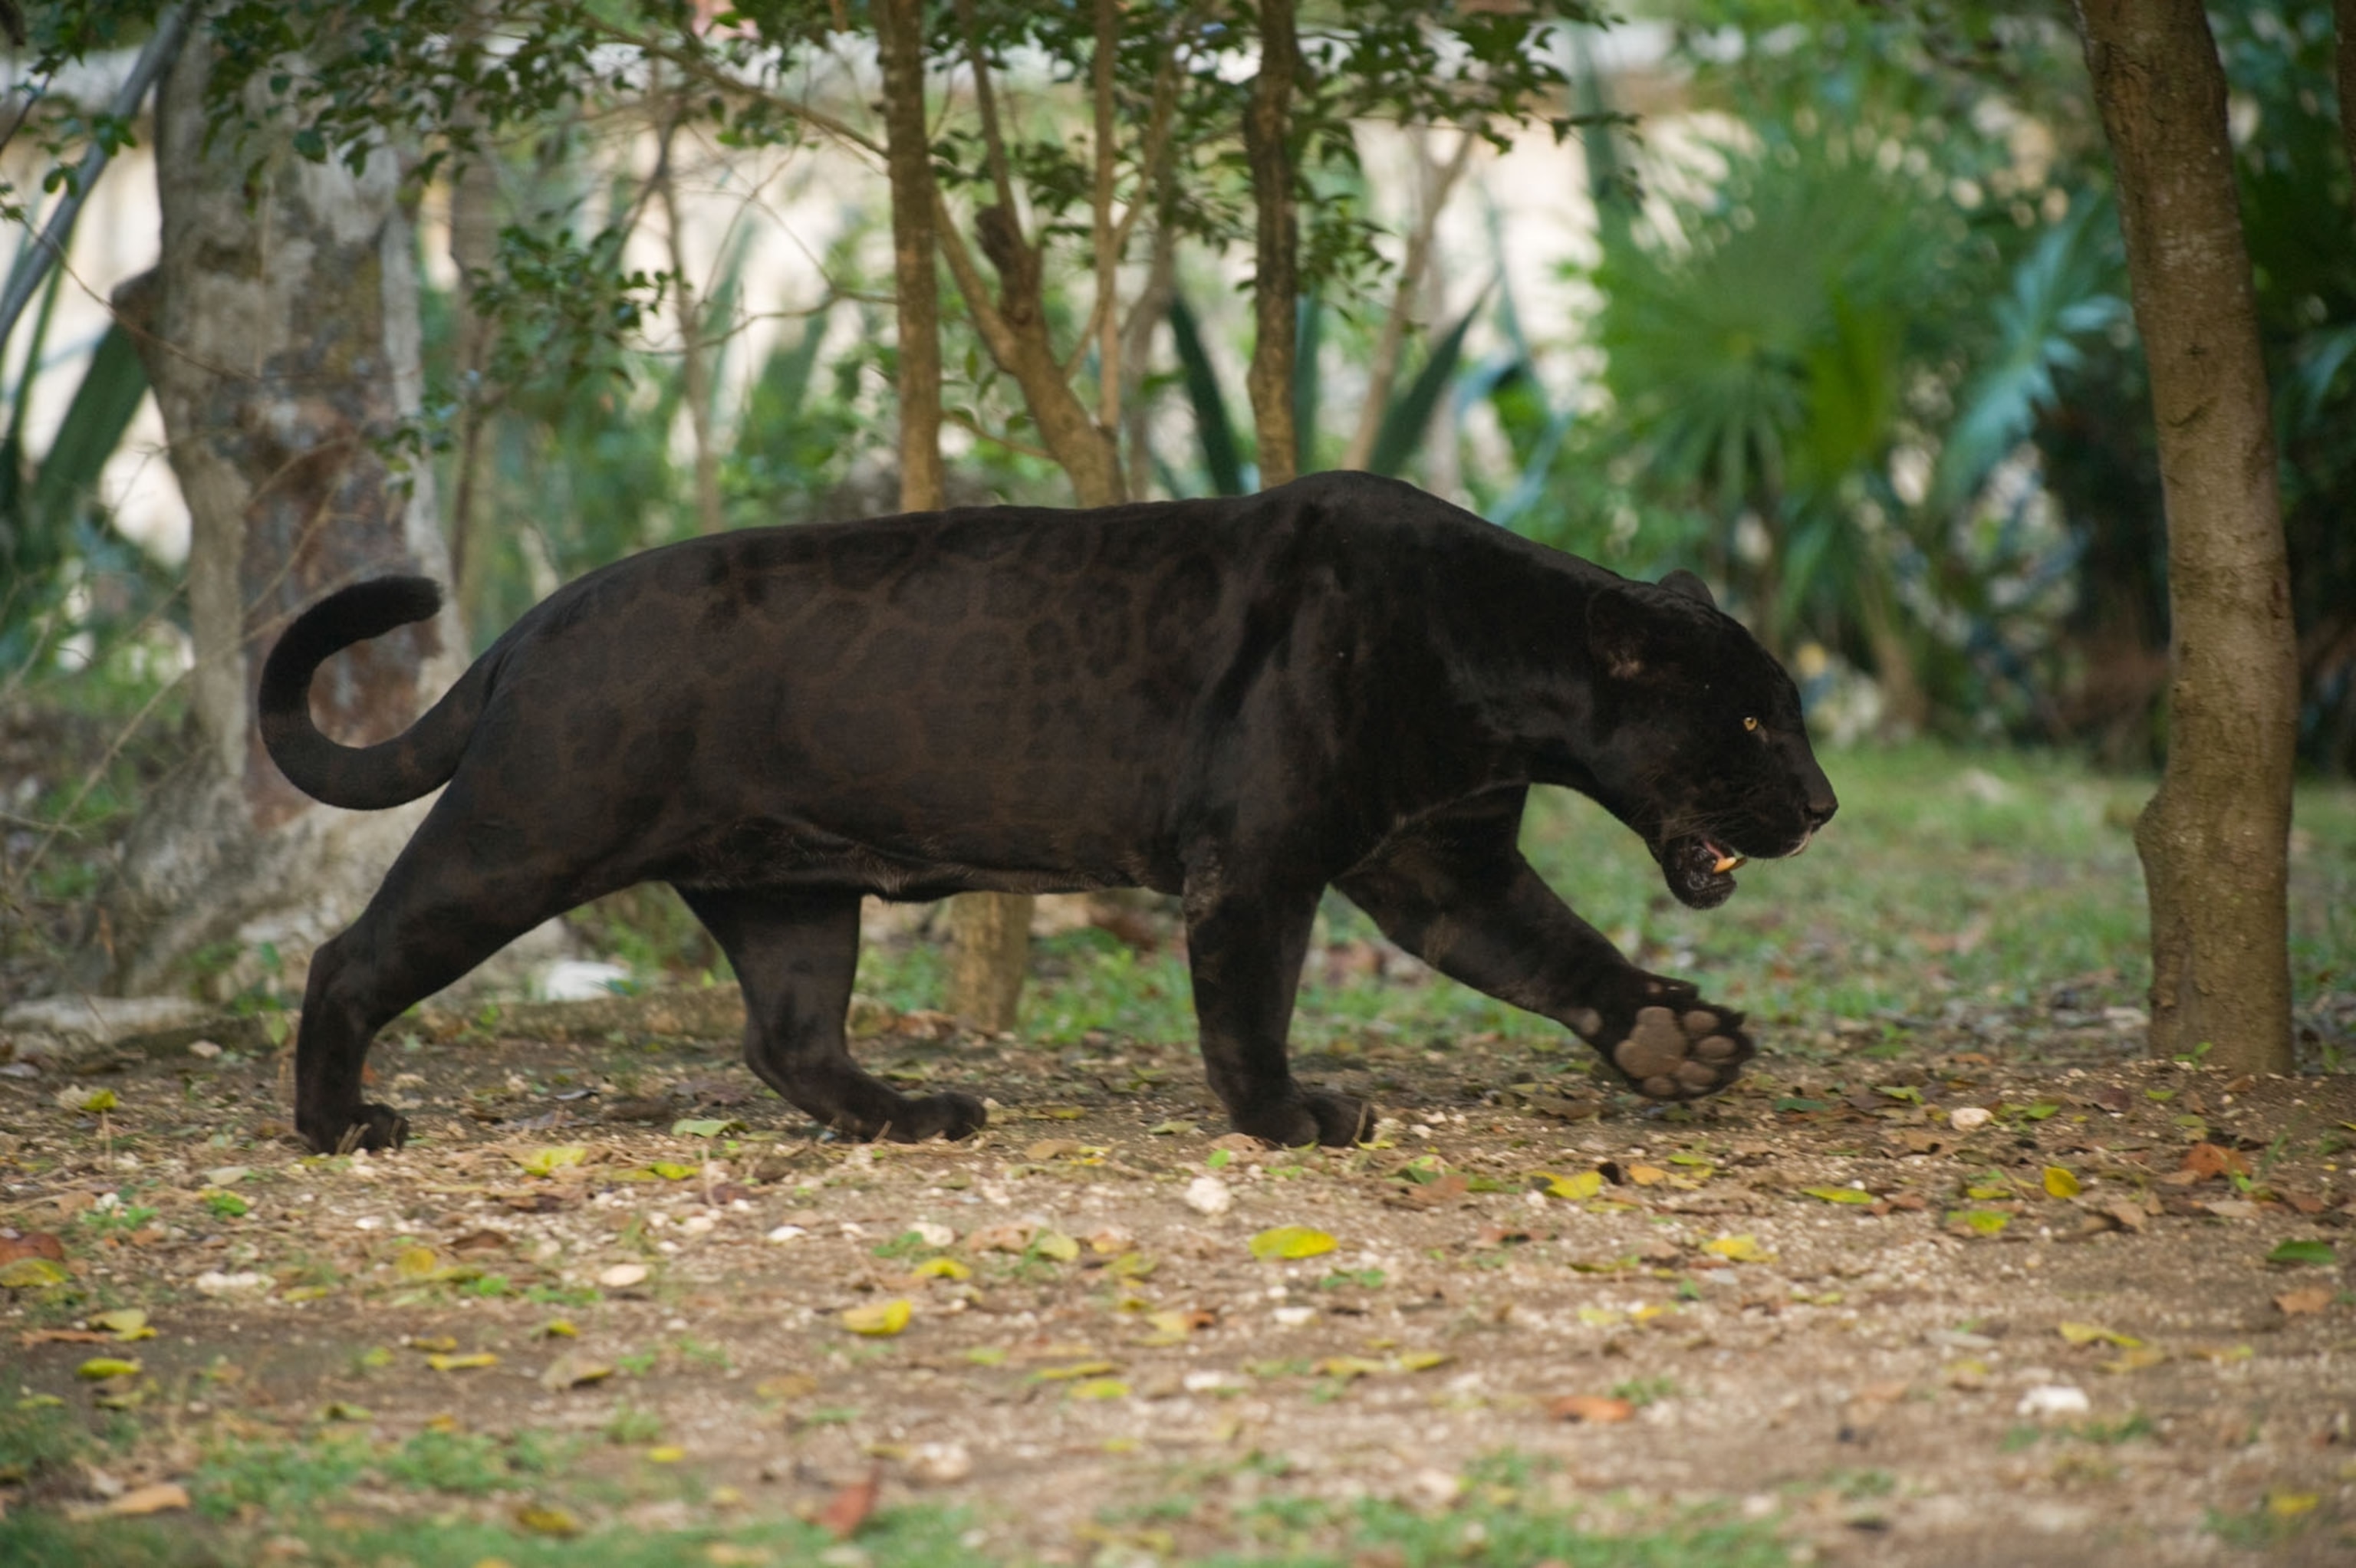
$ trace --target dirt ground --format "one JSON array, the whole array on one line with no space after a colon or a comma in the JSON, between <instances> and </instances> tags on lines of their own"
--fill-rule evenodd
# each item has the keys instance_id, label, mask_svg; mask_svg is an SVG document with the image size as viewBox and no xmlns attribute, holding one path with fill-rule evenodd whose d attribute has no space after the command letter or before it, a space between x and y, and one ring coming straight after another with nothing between
<instances>
[{"instance_id":1,"label":"dirt ground","mask_svg":"<svg viewBox=\"0 0 2356 1568\"><path fill-rule=\"evenodd\" d=\"M422 1135L397 1155L307 1158L287 1135L283 1062L256 1029L0 1070L0 1395L114 1428L98 1457L9 1472L8 1508L69 1514L175 1482L237 1561L302 1557L290 1470L272 1493L252 1456L399 1445L433 1432L573 1440L562 1467L480 1486L327 1480L303 1517L338 1526L464 1516L541 1530L691 1529L727 1516L856 1517L873 1477L882 1510L948 1506L975 1557L1130 1564L1335 1548L1326 1503L1391 1498L1435 1519L1508 1496L1617 1534L1720 1519L1807 1561L1931 1564L2356 1561L2356 1298L2348 1270L2356 1080L2227 1081L2215 1072L2133 1061L2137 1019L2047 1008L1878 1023L1777 1041L1740 1089L1690 1111L1645 1106L1522 1041L1369 1041L1308 1057L1301 1075L1369 1093L1387 1113L1373 1147L1271 1152L1224 1137L1190 1047L1098 1039L1064 1053L867 1008L863 1060L905 1083L969 1087L993 1098L991 1128L968 1144L870 1147L830 1141L755 1083L727 1044L610 1029L590 1040L512 1040L450 1019L379 1042L372 1072ZM116 1344L97 1313L144 1308L155 1337ZM21 1272L44 1251L62 1252L63 1284ZM1342 1549L1365 1568L1408 1562L1393 1548ZM136 1360L136 1371L88 1376L93 1356Z\"/></svg>"}]
</instances>

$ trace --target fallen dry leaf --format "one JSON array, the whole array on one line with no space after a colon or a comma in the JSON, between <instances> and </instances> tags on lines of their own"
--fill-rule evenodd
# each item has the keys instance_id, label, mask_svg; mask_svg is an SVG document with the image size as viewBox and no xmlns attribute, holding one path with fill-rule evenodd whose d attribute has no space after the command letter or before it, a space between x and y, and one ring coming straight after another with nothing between
<instances>
[{"instance_id":1,"label":"fallen dry leaf","mask_svg":"<svg viewBox=\"0 0 2356 1568\"><path fill-rule=\"evenodd\" d=\"M527 1504L517 1509L512 1516L518 1524L531 1533L560 1537L568 1537L579 1534L583 1527L575 1517L562 1508L540 1504Z\"/></svg>"},{"instance_id":2,"label":"fallen dry leaf","mask_svg":"<svg viewBox=\"0 0 2356 1568\"><path fill-rule=\"evenodd\" d=\"M878 1500L882 1473L881 1465L872 1467L863 1477L840 1487L819 1513L816 1522L839 1540L847 1540L856 1532L873 1513Z\"/></svg>"},{"instance_id":3,"label":"fallen dry leaf","mask_svg":"<svg viewBox=\"0 0 2356 1568\"><path fill-rule=\"evenodd\" d=\"M2099 1342L2104 1343L2125 1349L2134 1349L2143 1343L2139 1339L2120 1333L2105 1327L2083 1322L2063 1321L2057 1326L2057 1331L2070 1345L2078 1346Z\"/></svg>"},{"instance_id":4,"label":"fallen dry leaf","mask_svg":"<svg viewBox=\"0 0 2356 1568\"><path fill-rule=\"evenodd\" d=\"M1558 1420L1602 1424L1626 1421L1633 1415L1636 1407L1627 1400L1608 1396L1574 1394L1557 1399L1549 1408L1551 1415Z\"/></svg>"},{"instance_id":5,"label":"fallen dry leaf","mask_svg":"<svg viewBox=\"0 0 2356 1568\"><path fill-rule=\"evenodd\" d=\"M2251 1171L2247 1162L2240 1154L2212 1143L2201 1142L2188 1149L2181 1162L2180 1171L2192 1173L2194 1180L2205 1180L2229 1174L2247 1176Z\"/></svg>"},{"instance_id":6,"label":"fallen dry leaf","mask_svg":"<svg viewBox=\"0 0 2356 1568\"><path fill-rule=\"evenodd\" d=\"M163 1482L143 1486L127 1491L107 1503L100 1511L109 1516L140 1516L173 1509L183 1509L190 1507L190 1498L185 1488L177 1483Z\"/></svg>"},{"instance_id":7,"label":"fallen dry leaf","mask_svg":"<svg viewBox=\"0 0 2356 1568\"><path fill-rule=\"evenodd\" d=\"M1335 1236L1323 1231L1296 1225L1285 1225L1262 1231L1250 1237L1249 1249L1253 1256L1263 1261L1303 1259L1333 1252L1338 1244Z\"/></svg>"},{"instance_id":8,"label":"fallen dry leaf","mask_svg":"<svg viewBox=\"0 0 2356 1568\"><path fill-rule=\"evenodd\" d=\"M20 1234L0 1235L0 1265L5 1265L22 1258L39 1258L60 1263L66 1258L62 1242L56 1234L44 1232L30 1232Z\"/></svg>"},{"instance_id":9,"label":"fallen dry leaf","mask_svg":"<svg viewBox=\"0 0 2356 1568\"><path fill-rule=\"evenodd\" d=\"M2305 1286L2284 1293L2274 1297L2275 1306L2286 1315L2320 1314L2332 1304L2337 1293L2332 1286L2325 1285Z\"/></svg>"},{"instance_id":10,"label":"fallen dry leaf","mask_svg":"<svg viewBox=\"0 0 2356 1568\"><path fill-rule=\"evenodd\" d=\"M582 1351L569 1350L557 1357L541 1375L539 1381L541 1387L555 1392L601 1381L613 1375L615 1370L611 1365L597 1361Z\"/></svg>"},{"instance_id":11,"label":"fallen dry leaf","mask_svg":"<svg viewBox=\"0 0 2356 1568\"><path fill-rule=\"evenodd\" d=\"M907 1298L901 1297L845 1309L841 1315L842 1325L853 1332L867 1337L891 1337L900 1333L907 1327L912 1316L913 1305Z\"/></svg>"},{"instance_id":12,"label":"fallen dry leaf","mask_svg":"<svg viewBox=\"0 0 2356 1568\"><path fill-rule=\"evenodd\" d=\"M991 1251L1020 1253L1025 1251L1036 1228L1020 1221L977 1228L967 1235L965 1243L969 1250L979 1253Z\"/></svg>"}]
</instances>

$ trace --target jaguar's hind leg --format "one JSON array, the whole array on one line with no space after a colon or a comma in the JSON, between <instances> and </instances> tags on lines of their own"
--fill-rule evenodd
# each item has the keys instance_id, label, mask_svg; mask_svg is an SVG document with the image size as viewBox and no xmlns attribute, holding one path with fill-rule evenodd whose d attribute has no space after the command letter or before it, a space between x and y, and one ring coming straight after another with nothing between
<instances>
[{"instance_id":1,"label":"jaguar's hind leg","mask_svg":"<svg viewBox=\"0 0 2356 1568\"><path fill-rule=\"evenodd\" d=\"M407 1136L407 1121L391 1108L361 1098L365 1059L375 1031L413 1004L457 980L508 943L571 905L575 882L517 845L515 835L468 831L457 784L453 785L399 857L358 921L313 954L295 1049L295 1125L303 1138L322 1153L398 1147Z\"/></svg>"},{"instance_id":2,"label":"jaguar's hind leg","mask_svg":"<svg viewBox=\"0 0 2356 1568\"><path fill-rule=\"evenodd\" d=\"M912 1099L861 1071L846 1049L845 1020L858 955L860 895L852 891L726 891L680 888L681 896L719 943L735 969L746 1003L745 1059L754 1072L787 1101L835 1131L857 1137L914 1142L936 1136L962 1138L984 1125L987 1113L976 1098L955 1092Z\"/></svg>"},{"instance_id":3,"label":"jaguar's hind leg","mask_svg":"<svg viewBox=\"0 0 2356 1568\"><path fill-rule=\"evenodd\" d=\"M1754 1051L1740 1013L1704 1001L1692 984L1640 970L1566 905L1522 858L1515 844L1521 792L1503 792L1419 826L1335 884L1393 939L1448 976L1516 1006L1553 1018L1586 1040L1636 1091L1655 1099L1690 1099L1715 1092L1733 1082Z\"/></svg>"}]
</instances>

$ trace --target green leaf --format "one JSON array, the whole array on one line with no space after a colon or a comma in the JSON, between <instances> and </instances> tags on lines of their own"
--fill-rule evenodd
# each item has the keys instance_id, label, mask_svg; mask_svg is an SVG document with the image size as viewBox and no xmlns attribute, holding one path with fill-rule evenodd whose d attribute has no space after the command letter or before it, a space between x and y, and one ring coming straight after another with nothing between
<instances>
[{"instance_id":1,"label":"green leaf","mask_svg":"<svg viewBox=\"0 0 2356 1568\"><path fill-rule=\"evenodd\" d=\"M36 524L62 528L81 502L94 493L101 471L114 450L147 390L147 379L129 333L118 322L102 336L32 485L28 499Z\"/></svg>"},{"instance_id":2,"label":"green leaf","mask_svg":"<svg viewBox=\"0 0 2356 1568\"><path fill-rule=\"evenodd\" d=\"M2284 1241L2268 1253L2265 1262L2275 1264L2331 1266L2338 1261L2334 1245L2327 1241L2309 1239Z\"/></svg>"},{"instance_id":3,"label":"green leaf","mask_svg":"<svg viewBox=\"0 0 2356 1568\"><path fill-rule=\"evenodd\" d=\"M1837 1204L1868 1206L1877 1201L1874 1194L1855 1188L1819 1186L1800 1189L1805 1194L1827 1202Z\"/></svg>"},{"instance_id":4,"label":"green leaf","mask_svg":"<svg viewBox=\"0 0 2356 1568\"><path fill-rule=\"evenodd\" d=\"M1183 296L1173 293L1169 311L1173 346L1180 363L1181 375L1194 415L1204 468L1215 494L1230 496L1245 493L1235 428L1203 342L1196 318Z\"/></svg>"},{"instance_id":5,"label":"green leaf","mask_svg":"<svg viewBox=\"0 0 2356 1568\"><path fill-rule=\"evenodd\" d=\"M1366 468L1376 475L1397 475L1421 446L1432 415L1461 364L1465 336L1485 304L1494 282L1474 303L1435 343L1414 380L1387 406Z\"/></svg>"}]
</instances>

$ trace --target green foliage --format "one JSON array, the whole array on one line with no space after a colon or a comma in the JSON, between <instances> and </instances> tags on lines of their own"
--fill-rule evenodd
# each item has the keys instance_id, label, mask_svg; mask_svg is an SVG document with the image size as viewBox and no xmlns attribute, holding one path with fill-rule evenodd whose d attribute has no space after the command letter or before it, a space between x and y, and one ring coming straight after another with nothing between
<instances>
[{"instance_id":1,"label":"green foliage","mask_svg":"<svg viewBox=\"0 0 2356 1568\"><path fill-rule=\"evenodd\" d=\"M551 1469L551 1456L545 1441L529 1433L508 1442L488 1435L427 1429L414 1435L380 1462L378 1468L387 1481L397 1486L477 1497L511 1488Z\"/></svg>"},{"instance_id":2,"label":"green foliage","mask_svg":"<svg viewBox=\"0 0 2356 1568\"><path fill-rule=\"evenodd\" d=\"M202 1458L188 1488L198 1510L211 1518L224 1518L249 1505L273 1513L320 1507L342 1494L369 1468L373 1456L366 1436L356 1434L323 1433L308 1443L298 1445L261 1440L227 1440L212 1447Z\"/></svg>"},{"instance_id":3,"label":"green foliage","mask_svg":"<svg viewBox=\"0 0 2356 1568\"><path fill-rule=\"evenodd\" d=\"M20 1399L0 1408L0 1484L23 1484L63 1468L90 1445L78 1420L59 1404Z\"/></svg>"}]
</instances>

